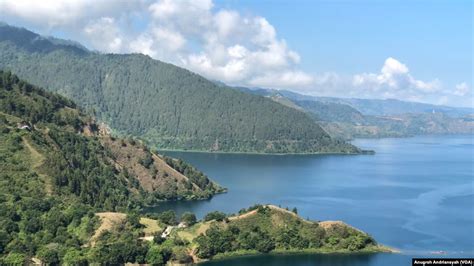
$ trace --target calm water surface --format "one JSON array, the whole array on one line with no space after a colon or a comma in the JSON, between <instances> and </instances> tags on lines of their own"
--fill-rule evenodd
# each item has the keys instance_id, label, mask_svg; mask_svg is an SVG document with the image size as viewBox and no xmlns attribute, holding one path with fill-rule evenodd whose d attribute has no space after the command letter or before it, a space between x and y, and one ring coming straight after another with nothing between
<instances>
[{"instance_id":1,"label":"calm water surface","mask_svg":"<svg viewBox=\"0 0 474 266\"><path fill-rule=\"evenodd\" d=\"M278 156L165 152L171 156L181 158L193 164L230 191L206 201L164 203L150 211L158 211L172 209L179 213L190 210L200 217L213 210L233 213L256 203L266 203L297 208L301 216L316 220L342 220L371 234L381 243L402 250L402 255L386 254L364 255L320 255L264 256L241 258L210 264L243 265L409 265L412 256L427 256L433 251L445 251L453 257L474 256L474 136L454 136L426 137L399 139L357 140L353 142L361 148L375 150L377 154L352 156L346 155L298 155Z\"/></svg>"}]
</instances>

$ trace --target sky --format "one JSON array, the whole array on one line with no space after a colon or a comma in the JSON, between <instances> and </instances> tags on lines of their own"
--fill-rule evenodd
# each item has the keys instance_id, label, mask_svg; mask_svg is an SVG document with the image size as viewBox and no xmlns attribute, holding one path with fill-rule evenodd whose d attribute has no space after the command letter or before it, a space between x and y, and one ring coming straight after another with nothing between
<instances>
[{"instance_id":1,"label":"sky","mask_svg":"<svg viewBox=\"0 0 474 266\"><path fill-rule=\"evenodd\" d=\"M231 85L285 89L309 95L366 98L390 98L456 106L474 107L473 73L473 0L436 1L420 0L359 0L292 0L118 0L0 0L0 20L12 25L25 27L41 34L64 38L80 42L90 49L106 53L143 53L157 59L181 66L213 80L218 80Z\"/></svg>"}]
</instances>

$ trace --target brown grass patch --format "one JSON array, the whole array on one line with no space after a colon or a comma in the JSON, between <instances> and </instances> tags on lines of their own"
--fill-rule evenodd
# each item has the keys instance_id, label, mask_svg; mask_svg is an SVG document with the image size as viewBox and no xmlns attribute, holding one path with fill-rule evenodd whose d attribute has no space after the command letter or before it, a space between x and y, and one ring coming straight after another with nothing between
<instances>
[{"instance_id":1,"label":"brown grass patch","mask_svg":"<svg viewBox=\"0 0 474 266\"><path fill-rule=\"evenodd\" d=\"M140 224L144 225L145 227L143 230L144 234L145 232L145 237L149 236L153 236L155 233L160 232L164 229L162 228L157 220L155 220L147 218L141 218L140 220Z\"/></svg>"},{"instance_id":2,"label":"brown grass patch","mask_svg":"<svg viewBox=\"0 0 474 266\"><path fill-rule=\"evenodd\" d=\"M95 232L91 239L91 245L94 246L95 242L95 241L103 232L112 230L114 227L120 224L125 220L126 216L127 215L123 213L111 212L104 212L100 213L96 213L96 215L100 218L101 222L101 224L97 230Z\"/></svg>"}]
</instances>

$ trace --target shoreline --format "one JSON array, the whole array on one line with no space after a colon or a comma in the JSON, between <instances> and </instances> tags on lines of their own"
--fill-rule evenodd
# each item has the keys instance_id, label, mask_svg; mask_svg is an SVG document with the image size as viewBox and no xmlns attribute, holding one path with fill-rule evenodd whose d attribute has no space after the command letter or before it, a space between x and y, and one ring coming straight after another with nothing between
<instances>
[{"instance_id":1,"label":"shoreline","mask_svg":"<svg viewBox=\"0 0 474 266\"><path fill-rule=\"evenodd\" d=\"M339 152L326 152L304 153L272 153L258 152L254 152L220 151L214 151L194 150L172 149L155 149L159 154L163 154L163 152L174 152L193 153L216 154L220 154L253 155L260 155L264 156L269 155L281 156L292 155L304 156L315 155L342 155L340 156L347 155L372 155L376 153L372 150L362 150L357 153L353 152L349 153Z\"/></svg>"},{"instance_id":2,"label":"shoreline","mask_svg":"<svg viewBox=\"0 0 474 266\"><path fill-rule=\"evenodd\" d=\"M156 204L148 205L144 205L142 209L142 213L143 211L143 209L153 208L159 206L160 203L167 202L182 202L199 201L203 201L210 200L214 197L218 195L224 194L228 192L228 188L223 188L222 191L217 192L214 194L207 198L202 198L188 199L184 198L180 199L164 200L158 200L157 199Z\"/></svg>"},{"instance_id":3,"label":"shoreline","mask_svg":"<svg viewBox=\"0 0 474 266\"><path fill-rule=\"evenodd\" d=\"M290 255L316 254L331 255L341 254L348 255L367 254L386 253L401 254L401 252L397 249L382 245L379 245L361 250L356 251L345 250L341 250L319 249L321 248L313 249L311 248L299 250L293 249L285 250L287 249L277 249L272 251L268 253L261 253L255 250L243 250L220 254L210 259L200 260L193 263L201 264L207 262L222 261L234 259L242 257L256 257L266 255L279 255L283 256Z\"/></svg>"}]
</instances>

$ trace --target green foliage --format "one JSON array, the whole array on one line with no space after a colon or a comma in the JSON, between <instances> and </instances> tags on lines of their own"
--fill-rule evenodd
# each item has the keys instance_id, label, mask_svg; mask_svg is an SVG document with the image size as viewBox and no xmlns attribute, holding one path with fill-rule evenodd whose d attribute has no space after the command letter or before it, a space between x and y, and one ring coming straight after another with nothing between
<instances>
[{"instance_id":1,"label":"green foliage","mask_svg":"<svg viewBox=\"0 0 474 266\"><path fill-rule=\"evenodd\" d=\"M85 256L81 250L74 248L70 248L68 249L67 249L62 259L63 264L66 265L86 265L87 263L87 256Z\"/></svg>"},{"instance_id":2,"label":"green foliage","mask_svg":"<svg viewBox=\"0 0 474 266\"><path fill-rule=\"evenodd\" d=\"M26 255L22 253L20 253L12 252L7 255L3 261L4 264L7 265L24 265L26 261ZM1 260L0 262L2 262Z\"/></svg>"},{"instance_id":3,"label":"green foliage","mask_svg":"<svg viewBox=\"0 0 474 266\"><path fill-rule=\"evenodd\" d=\"M226 229L215 226L211 226L206 232L206 234L199 236L196 240L199 246L198 251L198 256L202 258L209 258L214 256L217 254L235 251L240 249L251 250L256 250L263 253L267 253L275 248L275 243L272 237L267 233L261 230L257 227L250 231L242 231L234 226Z\"/></svg>"},{"instance_id":4,"label":"green foliage","mask_svg":"<svg viewBox=\"0 0 474 266\"><path fill-rule=\"evenodd\" d=\"M158 246L154 245L152 245L147 252L146 257L146 261L148 264L157 265L164 265L165 263L165 261L163 257L163 253L162 249Z\"/></svg>"},{"instance_id":5,"label":"green foliage","mask_svg":"<svg viewBox=\"0 0 474 266\"><path fill-rule=\"evenodd\" d=\"M99 118L107 123L115 130L125 135L139 136L158 148L213 151L282 153L293 152L309 153L320 152L358 152L357 148L344 142L334 140L317 124L303 112L278 104L267 98L240 92L228 87L218 85L184 69L152 59L146 56L135 54L131 55L103 54L74 49L69 46L57 45L40 44L51 48L44 50L34 48L38 36L23 29L1 26L0 31L4 35L0 42L0 68L10 69L22 77L67 96L79 103L85 109L95 109ZM18 35L25 35L20 42L16 39Z\"/></svg>"},{"instance_id":6,"label":"green foliage","mask_svg":"<svg viewBox=\"0 0 474 266\"><path fill-rule=\"evenodd\" d=\"M180 159L176 159L165 156L163 158L168 165L187 177L189 178L189 180L203 190L212 192L214 193L223 191L220 187L215 186L214 182L210 182L209 178L206 175L189 164ZM191 186L190 189L192 188L192 184L190 183Z\"/></svg>"},{"instance_id":7,"label":"green foliage","mask_svg":"<svg viewBox=\"0 0 474 266\"><path fill-rule=\"evenodd\" d=\"M139 214L135 212L132 212L127 214L126 219L127 224L128 224L133 228L139 228L143 227L141 223L140 225L140 218Z\"/></svg>"},{"instance_id":8,"label":"green foliage","mask_svg":"<svg viewBox=\"0 0 474 266\"><path fill-rule=\"evenodd\" d=\"M182 214L181 218L181 222L185 223L187 226L191 226L195 224L197 222L197 218L196 218L195 214L194 214L190 212L186 212Z\"/></svg>"},{"instance_id":9,"label":"green foliage","mask_svg":"<svg viewBox=\"0 0 474 266\"><path fill-rule=\"evenodd\" d=\"M163 234L160 232L158 232L154 234L153 238L153 242L156 244L158 244L158 245L163 243L166 239L167 238L163 238L161 235Z\"/></svg>"},{"instance_id":10,"label":"green foliage","mask_svg":"<svg viewBox=\"0 0 474 266\"><path fill-rule=\"evenodd\" d=\"M102 264L122 264L130 262L144 263L146 256L148 250L144 243L138 240L138 235L127 229L122 229L121 232L117 232L104 234L96 245L92 250L92 256L91 261Z\"/></svg>"},{"instance_id":11,"label":"green foliage","mask_svg":"<svg viewBox=\"0 0 474 266\"><path fill-rule=\"evenodd\" d=\"M46 246L44 246L38 250L37 254L38 258L47 264L51 264L56 265L54 264L59 264L60 261L58 251L58 247L54 246L55 247Z\"/></svg>"},{"instance_id":12,"label":"green foliage","mask_svg":"<svg viewBox=\"0 0 474 266\"><path fill-rule=\"evenodd\" d=\"M158 219L163 223L169 225L173 225L177 224L177 220L175 212L173 210L169 210L163 212L158 215Z\"/></svg>"},{"instance_id":13,"label":"green foliage","mask_svg":"<svg viewBox=\"0 0 474 266\"><path fill-rule=\"evenodd\" d=\"M226 223L214 221L206 232L194 239L198 246L198 250L197 255L202 258L211 258L219 254L230 253L238 253L244 251L266 253L276 250L316 250L320 249L338 251L357 251L376 246L376 242L369 236L362 232L342 224L335 224L326 229L320 226L315 222L304 221L300 218L285 210L281 209L279 210L261 205L256 205L249 208L249 211L243 211L239 214L244 214L256 210L257 211L245 216L234 219L230 219Z\"/></svg>"},{"instance_id":14,"label":"green foliage","mask_svg":"<svg viewBox=\"0 0 474 266\"><path fill-rule=\"evenodd\" d=\"M226 218L226 214L222 212L218 211L214 211L205 215L204 220L205 221L215 220L218 221L222 221Z\"/></svg>"},{"instance_id":15,"label":"green foliage","mask_svg":"<svg viewBox=\"0 0 474 266\"><path fill-rule=\"evenodd\" d=\"M188 264L193 262L193 260L191 256L189 255L189 251L184 247L178 247L174 249L173 248L173 252L172 259L178 263L184 264Z\"/></svg>"},{"instance_id":16,"label":"green foliage","mask_svg":"<svg viewBox=\"0 0 474 266\"><path fill-rule=\"evenodd\" d=\"M144 158L140 159L140 164L141 164L146 168L151 168L149 167L153 164L153 160L152 155L150 152L146 152Z\"/></svg>"}]
</instances>

